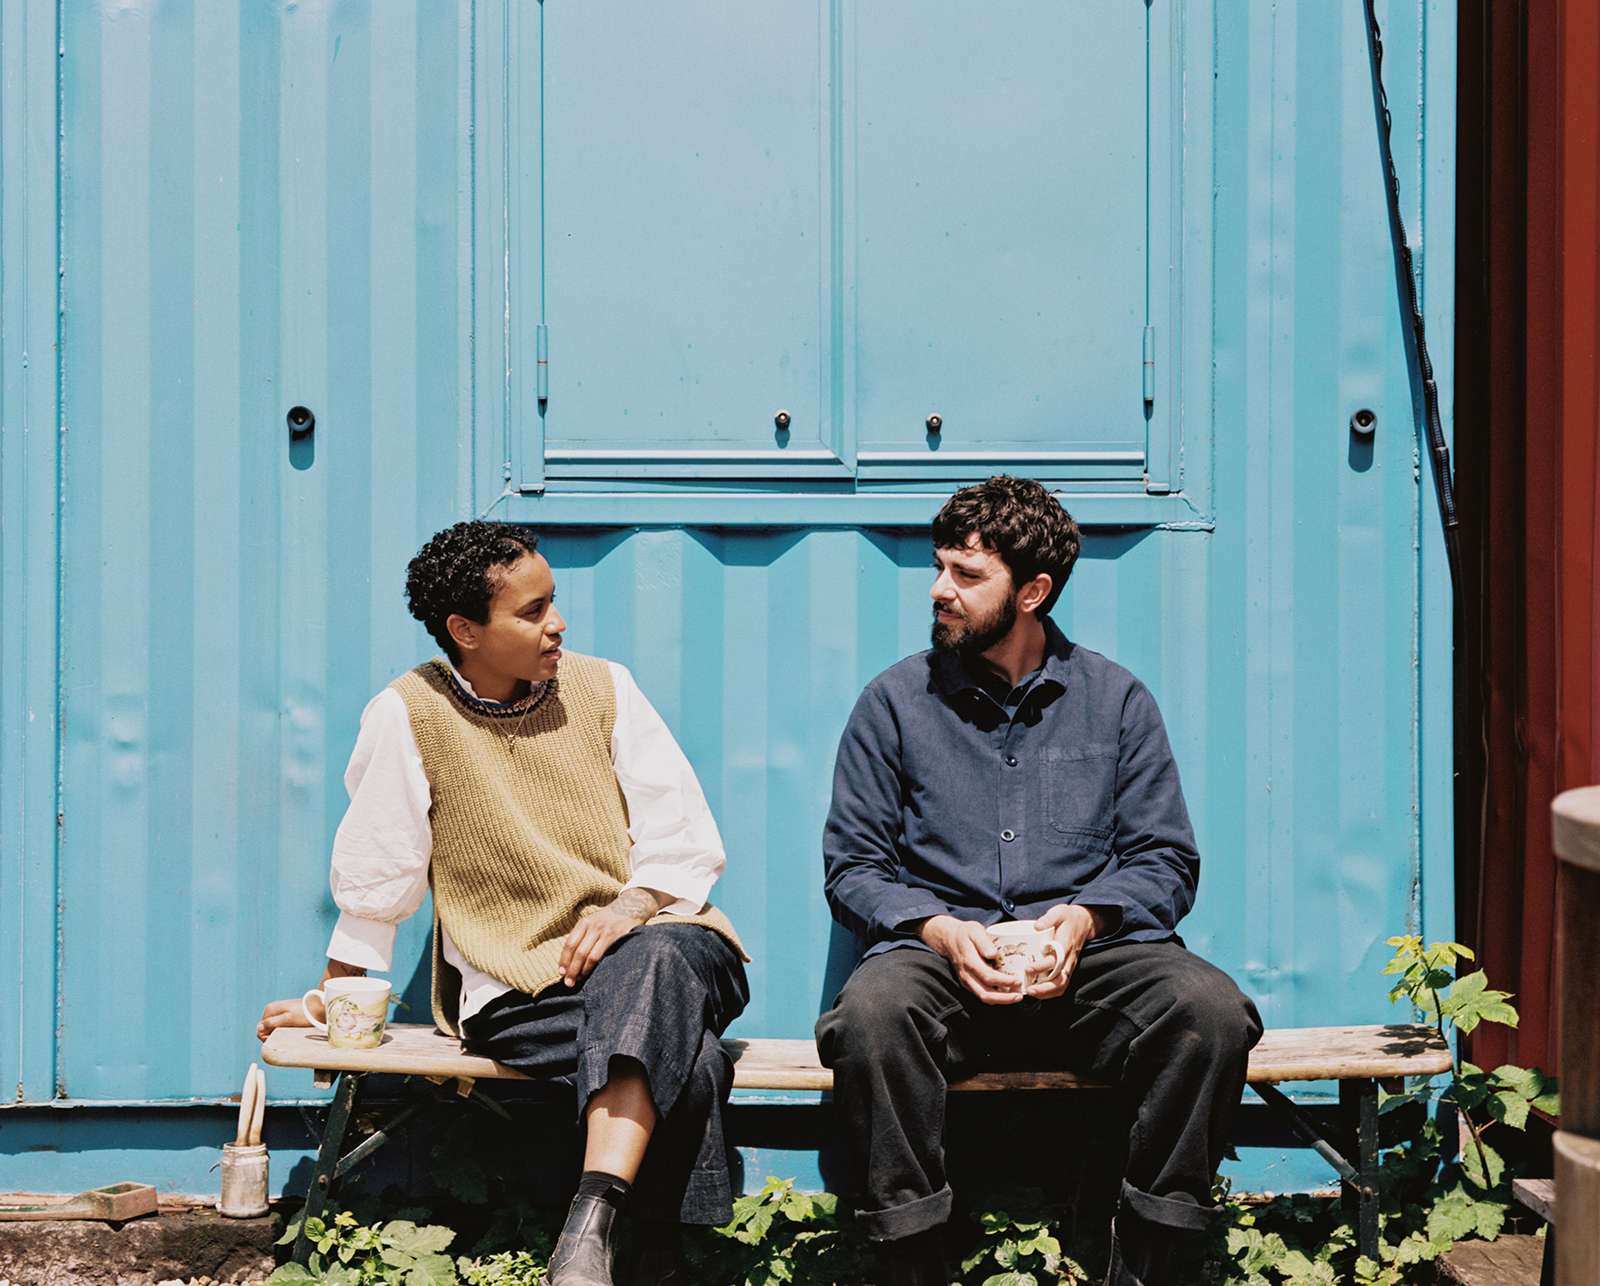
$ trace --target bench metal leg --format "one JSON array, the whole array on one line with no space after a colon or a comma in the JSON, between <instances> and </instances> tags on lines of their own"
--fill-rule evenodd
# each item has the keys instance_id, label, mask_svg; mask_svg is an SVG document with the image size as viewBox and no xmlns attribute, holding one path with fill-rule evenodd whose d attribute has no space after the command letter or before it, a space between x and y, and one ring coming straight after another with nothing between
<instances>
[{"instance_id":1,"label":"bench metal leg","mask_svg":"<svg viewBox=\"0 0 1600 1286\"><path fill-rule=\"evenodd\" d=\"M365 1074L342 1074L338 1081L323 1134L305 1203L300 1231L294 1244L292 1261L303 1266L308 1264L312 1249L306 1226L311 1219L322 1217L339 1171L340 1151Z\"/></svg>"},{"instance_id":2,"label":"bench metal leg","mask_svg":"<svg viewBox=\"0 0 1600 1286\"><path fill-rule=\"evenodd\" d=\"M1378 1084L1369 1078L1339 1082L1340 1103L1349 1136L1355 1139L1358 1179L1354 1186L1357 1197L1357 1244L1361 1253L1376 1262L1379 1258L1379 1191Z\"/></svg>"},{"instance_id":3,"label":"bench metal leg","mask_svg":"<svg viewBox=\"0 0 1600 1286\"><path fill-rule=\"evenodd\" d=\"M1312 1118L1272 1083L1253 1083L1250 1088L1289 1124L1292 1129L1330 1164L1345 1185L1346 1196L1355 1198L1357 1217L1357 1242L1360 1253L1377 1261L1379 1250L1378 1143L1377 1081L1368 1079L1340 1081L1340 1104L1351 1141L1355 1144L1356 1160L1355 1164L1321 1134Z\"/></svg>"},{"instance_id":4,"label":"bench metal leg","mask_svg":"<svg viewBox=\"0 0 1600 1286\"><path fill-rule=\"evenodd\" d=\"M347 1173L396 1136L400 1128L420 1113L458 1097L445 1089L431 1098L425 1095L400 1108L345 1154L342 1147L360 1090L366 1074L341 1073L337 1080L304 1208L302 1225L292 1252L293 1262L308 1265L312 1247L305 1230L305 1223L314 1218L322 1218L334 1189ZM482 1094L474 1085L467 1093L467 1100L509 1121L511 1117L503 1106Z\"/></svg>"}]
</instances>

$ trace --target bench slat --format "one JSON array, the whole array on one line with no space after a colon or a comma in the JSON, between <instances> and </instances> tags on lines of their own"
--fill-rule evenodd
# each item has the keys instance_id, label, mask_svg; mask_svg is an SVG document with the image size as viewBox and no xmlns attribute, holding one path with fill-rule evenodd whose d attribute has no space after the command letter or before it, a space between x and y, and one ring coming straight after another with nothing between
<instances>
[{"instance_id":1,"label":"bench slat","mask_svg":"<svg viewBox=\"0 0 1600 1286\"><path fill-rule=\"evenodd\" d=\"M1252 1083L1304 1080L1372 1078L1379 1079L1408 1076L1430 1076L1451 1070L1450 1051L1434 1028L1421 1025L1393 1024L1385 1025L1269 1029L1251 1054L1248 1079Z\"/></svg>"},{"instance_id":2,"label":"bench slat","mask_svg":"<svg viewBox=\"0 0 1600 1286\"><path fill-rule=\"evenodd\" d=\"M1548 1223L1554 1225L1556 1221L1555 1185L1553 1179L1535 1179L1515 1178L1512 1185L1514 1197L1519 1203L1540 1216Z\"/></svg>"},{"instance_id":3,"label":"bench slat","mask_svg":"<svg viewBox=\"0 0 1600 1286\"><path fill-rule=\"evenodd\" d=\"M1381 1079L1436 1074L1450 1069L1450 1054L1434 1029L1425 1026L1391 1025L1277 1029L1267 1031L1251 1056L1248 1077L1251 1082L1365 1078ZM330 1049L324 1036L308 1028L282 1028L272 1032L262 1049L263 1060L272 1066L346 1072L366 1072L480 1079L523 1079L522 1074L485 1058L463 1053L455 1040L421 1024L390 1024L382 1047L371 1052ZM723 1042L735 1060L736 1089L831 1090L833 1074L818 1063L814 1042L803 1039L748 1039ZM1065 1071L1035 1070L987 1071L951 1086L956 1090L1060 1089L1096 1087L1094 1082Z\"/></svg>"}]
</instances>

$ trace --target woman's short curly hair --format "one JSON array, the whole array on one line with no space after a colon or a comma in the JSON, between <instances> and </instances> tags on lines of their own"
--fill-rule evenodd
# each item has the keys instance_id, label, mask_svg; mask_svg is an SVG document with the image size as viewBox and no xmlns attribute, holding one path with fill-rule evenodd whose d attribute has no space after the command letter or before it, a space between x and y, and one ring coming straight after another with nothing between
<instances>
[{"instance_id":1,"label":"woman's short curly hair","mask_svg":"<svg viewBox=\"0 0 1600 1286\"><path fill-rule=\"evenodd\" d=\"M1080 531L1068 511L1037 481L996 474L986 481L957 491L943 506L933 521L932 537L936 549L964 548L975 534L981 546L994 551L1010 570L1014 585L1021 585L1042 572L1051 576L1053 588L1038 610L1040 615L1048 614L1063 590L1081 549Z\"/></svg>"},{"instance_id":2,"label":"woman's short curly hair","mask_svg":"<svg viewBox=\"0 0 1600 1286\"><path fill-rule=\"evenodd\" d=\"M506 566L537 550L538 538L532 531L511 525L476 520L460 522L434 535L408 564L405 591L410 613L423 624L453 662L460 657L445 622L456 613L480 624L488 620L490 603L499 583L493 569Z\"/></svg>"}]
</instances>

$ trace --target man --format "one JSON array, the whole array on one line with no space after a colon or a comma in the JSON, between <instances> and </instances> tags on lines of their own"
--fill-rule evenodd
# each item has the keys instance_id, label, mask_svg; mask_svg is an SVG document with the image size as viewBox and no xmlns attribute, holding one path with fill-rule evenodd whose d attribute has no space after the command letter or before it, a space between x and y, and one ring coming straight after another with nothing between
<instances>
[{"instance_id":1,"label":"man","mask_svg":"<svg viewBox=\"0 0 1600 1286\"><path fill-rule=\"evenodd\" d=\"M816 1031L821 1059L831 1069L854 1168L858 1222L882 1247L886 1280L945 1283L937 1241L952 1204L942 1150L946 1085L995 1057L1022 1051L1121 1085L1135 1114L1114 1230L1111 1283L1162 1283L1174 1241L1207 1223L1210 1186L1261 1027L1254 1007L1225 974L1186 950L1174 929L1193 901L1200 863L1172 755L1153 697L1128 671L1067 639L1049 617L1079 553L1079 532L1066 511L1036 482L999 476L956 493L934 519L933 648L897 663L866 686L842 734L824 840L825 890L833 914L864 946L864 955ZM1050 931L1061 952L1055 971L1023 981L1000 969L987 925L1021 918Z\"/></svg>"},{"instance_id":2,"label":"man","mask_svg":"<svg viewBox=\"0 0 1600 1286\"><path fill-rule=\"evenodd\" d=\"M408 566L407 604L449 657L423 664L392 683L367 705L345 780L352 801L333 843L331 885L340 912L323 978L389 968L396 923L417 910L431 882L434 894L433 1013L440 1030L459 1035L465 1048L535 1075L569 1080L586 1128L584 1171L549 1267L552 1286L612 1286L614 1219L638 1181L633 1202L645 1218L716 1225L731 1219L731 1191L721 1117L733 1071L717 1037L748 1001L743 950L730 923L707 899L726 862L720 837L691 767L625 667L564 651L552 573L533 536L512 527L465 521L434 536ZM661 1233L641 1268L647 1280L675 1280L674 1237ZM308 1021L298 1000L268 1004L257 1034Z\"/></svg>"}]
</instances>

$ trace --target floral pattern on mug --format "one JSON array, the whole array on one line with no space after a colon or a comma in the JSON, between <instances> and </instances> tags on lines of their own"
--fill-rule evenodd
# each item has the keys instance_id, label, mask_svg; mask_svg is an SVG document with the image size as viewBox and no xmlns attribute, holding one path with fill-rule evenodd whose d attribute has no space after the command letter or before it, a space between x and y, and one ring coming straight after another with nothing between
<instances>
[{"instance_id":1,"label":"floral pattern on mug","mask_svg":"<svg viewBox=\"0 0 1600 1286\"><path fill-rule=\"evenodd\" d=\"M348 996L334 996L328 1006L328 1039L330 1045L347 1048L377 1048L381 1042L387 1014L387 996L381 1004L362 1006Z\"/></svg>"}]
</instances>

